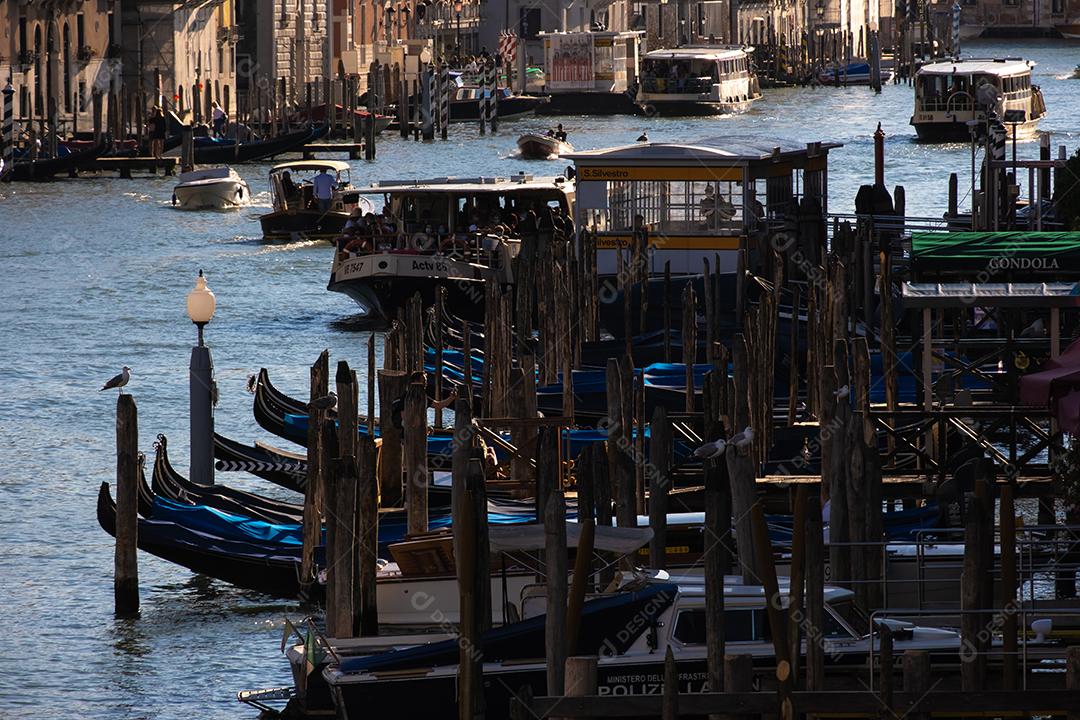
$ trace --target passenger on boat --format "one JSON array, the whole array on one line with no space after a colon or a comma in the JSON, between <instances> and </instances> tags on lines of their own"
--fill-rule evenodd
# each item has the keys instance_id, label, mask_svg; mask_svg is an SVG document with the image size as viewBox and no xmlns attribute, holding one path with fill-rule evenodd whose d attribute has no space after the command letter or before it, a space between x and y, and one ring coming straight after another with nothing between
<instances>
[{"instance_id":1,"label":"passenger on boat","mask_svg":"<svg viewBox=\"0 0 1080 720\"><path fill-rule=\"evenodd\" d=\"M290 172L286 170L282 173L281 182L281 187L286 206L293 200L299 197L299 191L291 176Z\"/></svg>"},{"instance_id":2,"label":"passenger on boat","mask_svg":"<svg viewBox=\"0 0 1080 720\"><path fill-rule=\"evenodd\" d=\"M554 137L558 140L562 142L567 142L567 134L564 130L561 122L557 127Z\"/></svg>"}]
</instances>

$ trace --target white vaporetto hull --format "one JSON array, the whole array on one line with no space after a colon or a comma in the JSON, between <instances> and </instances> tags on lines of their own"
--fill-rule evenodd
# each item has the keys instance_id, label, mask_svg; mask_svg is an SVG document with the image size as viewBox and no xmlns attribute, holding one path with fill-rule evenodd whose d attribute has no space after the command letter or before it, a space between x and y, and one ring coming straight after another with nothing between
<instances>
[{"instance_id":1,"label":"white vaporetto hull","mask_svg":"<svg viewBox=\"0 0 1080 720\"><path fill-rule=\"evenodd\" d=\"M250 193L248 184L230 167L193 171L179 176L179 184L175 187L173 195L173 205L184 210L199 210L206 209L223 210L237 208L249 201Z\"/></svg>"}]
</instances>

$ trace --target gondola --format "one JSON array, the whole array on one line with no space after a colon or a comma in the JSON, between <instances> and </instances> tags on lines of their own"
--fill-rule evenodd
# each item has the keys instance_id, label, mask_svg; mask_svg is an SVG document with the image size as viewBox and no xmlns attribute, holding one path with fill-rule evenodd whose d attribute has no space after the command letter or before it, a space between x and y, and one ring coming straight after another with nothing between
<instances>
[{"instance_id":1,"label":"gondola","mask_svg":"<svg viewBox=\"0 0 1080 720\"><path fill-rule=\"evenodd\" d=\"M211 165L250 162L272 158L281 154L301 149L303 145L320 139L328 132L328 128L324 123L316 126L279 135L265 140L239 143L232 139L195 138L194 149L194 163Z\"/></svg>"},{"instance_id":2,"label":"gondola","mask_svg":"<svg viewBox=\"0 0 1080 720\"><path fill-rule=\"evenodd\" d=\"M375 133L380 134L390 126L394 119L393 116L375 113ZM327 120L327 103L311 106L311 121L323 123ZM340 104L336 104L336 115L341 123L350 123L349 117L349 111ZM351 111L359 121L363 121L372 116L368 110L356 109ZM308 118L306 109L302 109L292 116L292 121L306 122Z\"/></svg>"},{"instance_id":3,"label":"gondola","mask_svg":"<svg viewBox=\"0 0 1080 720\"><path fill-rule=\"evenodd\" d=\"M278 597L294 598L300 594L300 547L290 548L276 545L231 541L191 529L172 521L140 518L138 522L137 543L139 549L190 570L245 589L257 591ZM107 481L100 486L97 504L97 517L102 528L111 535L116 535L116 508ZM320 599L324 589L317 583L313 583L307 596L314 600ZM322 548L316 548L316 564L323 563Z\"/></svg>"},{"instance_id":4,"label":"gondola","mask_svg":"<svg viewBox=\"0 0 1080 720\"><path fill-rule=\"evenodd\" d=\"M197 486L174 471L159 447L158 460L155 464L154 486L150 496L151 511L141 513L153 519L170 520L193 530L229 540L246 541L292 546L301 543L302 507L268 512L267 505L276 501L229 488ZM489 523L500 525L514 525L536 520L532 503L491 499L488 504ZM405 509L388 509L379 513L379 551L382 557L388 557L388 545L405 539L407 526ZM450 496L447 492L429 500L428 527L433 531L451 527ZM567 514L572 518L576 512L576 504L570 501Z\"/></svg>"},{"instance_id":5,"label":"gondola","mask_svg":"<svg viewBox=\"0 0 1080 720\"><path fill-rule=\"evenodd\" d=\"M111 136L104 136L101 141L92 147L72 152L60 157L31 160L14 160L10 168L5 169L6 179L13 181L42 181L49 180L59 174L69 174L77 171L83 166L97 159L106 153L112 148L113 142Z\"/></svg>"},{"instance_id":6,"label":"gondola","mask_svg":"<svg viewBox=\"0 0 1080 720\"><path fill-rule=\"evenodd\" d=\"M303 494L306 485L307 465L306 455L290 452L262 443L248 445L214 433L214 452L216 460L216 469L220 471L243 471L269 481L276 485Z\"/></svg>"},{"instance_id":7,"label":"gondola","mask_svg":"<svg viewBox=\"0 0 1080 720\"><path fill-rule=\"evenodd\" d=\"M171 500L206 505L232 514L243 515L270 523L301 523L303 518L303 506L258 495L219 484L204 486L192 482L175 470L169 460L167 450L167 437L158 434L152 483L153 493Z\"/></svg>"}]
</instances>

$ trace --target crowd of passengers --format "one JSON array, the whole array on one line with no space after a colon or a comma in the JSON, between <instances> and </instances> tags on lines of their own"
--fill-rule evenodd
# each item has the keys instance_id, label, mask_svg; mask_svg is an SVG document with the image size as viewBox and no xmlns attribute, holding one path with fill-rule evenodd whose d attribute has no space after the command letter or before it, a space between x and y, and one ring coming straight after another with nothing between
<instances>
[{"instance_id":1,"label":"crowd of passengers","mask_svg":"<svg viewBox=\"0 0 1080 720\"><path fill-rule=\"evenodd\" d=\"M400 223L387 208L380 213L363 214L359 208L354 209L335 243L343 258L375 252L392 251L406 253L460 253L467 256L478 250L494 251L501 242L501 238L519 238L524 234L551 232L568 239L573 236L574 224L569 214L561 208L535 205L520 216L515 212L503 213L494 210L486 213L472 212L463 231L451 232L445 224L421 223Z\"/></svg>"}]
</instances>

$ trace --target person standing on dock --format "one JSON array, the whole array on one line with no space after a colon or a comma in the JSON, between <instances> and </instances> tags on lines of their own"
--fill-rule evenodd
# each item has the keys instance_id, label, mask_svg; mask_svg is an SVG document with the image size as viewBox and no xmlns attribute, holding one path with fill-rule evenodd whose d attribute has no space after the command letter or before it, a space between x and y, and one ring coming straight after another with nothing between
<instances>
[{"instance_id":1,"label":"person standing on dock","mask_svg":"<svg viewBox=\"0 0 1080 720\"><path fill-rule=\"evenodd\" d=\"M325 167L312 179L313 193L318 205L318 209L324 213L330 210L336 184L335 178L329 172Z\"/></svg>"},{"instance_id":2,"label":"person standing on dock","mask_svg":"<svg viewBox=\"0 0 1080 720\"><path fill-rule=\"evenodd\" d=\"M215 137L224 137L227 126L228 119L226 114L217 101L212 102L212 120Z\"/></svg>"},{"instance_id":3,"label":"person standing on dock","mask_svg":"<svg viewBox=\"0 0 1080 720\"><path fill-rule=\"evenodd\" d=\"M160 106L155 106L152 114L148 121L148 125L151 148L151 153L156 160L161 160L163 155L167 126L166 120L163 112Z\"/></svg>"}]
</instances>

